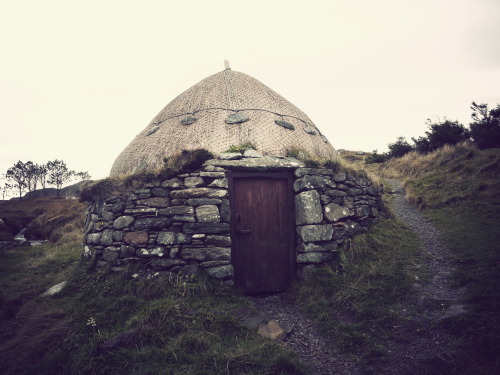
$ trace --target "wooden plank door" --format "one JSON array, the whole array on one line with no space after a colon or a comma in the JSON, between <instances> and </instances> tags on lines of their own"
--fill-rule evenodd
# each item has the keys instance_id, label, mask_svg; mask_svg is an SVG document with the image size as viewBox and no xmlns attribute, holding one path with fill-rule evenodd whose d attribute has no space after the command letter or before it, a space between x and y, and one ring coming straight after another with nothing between
<instances>
[{"instance_id":1,"label":"wooden plank door","mask_svg":"<svg viewBox=\"0 0 500 375\"><path fill-rule=\"evenodd\" d=\"M293 205L290 175L282 173L280 174L249 174L233 175L230 179L231 183L232 231L232 259L235 275L235 285L248 293L278 292L286 289L295 273L294 223L293 216Z\"/></svg>"}]
</instances>

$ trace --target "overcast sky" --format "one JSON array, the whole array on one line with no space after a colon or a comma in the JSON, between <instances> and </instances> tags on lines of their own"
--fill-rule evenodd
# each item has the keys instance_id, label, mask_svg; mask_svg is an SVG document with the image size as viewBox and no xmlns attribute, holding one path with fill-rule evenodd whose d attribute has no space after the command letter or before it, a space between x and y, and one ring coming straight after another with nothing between
<instances>
[{"instance_id":1,"label":"overcast sky","mask_svg":"<svg viewBox=\"0 0 500 375\"><path fill-rule=\"evenodd\" d=\"M223 60L229 59L232 69L256 78L304 111L338 149L384 152L397 136L413 137L424 136L426 119L448 118L469 125L472 100L495 106L500 100L500 0L286 0L221 1L217 0L109 1L0 0L0 174L4 172L18 160L42 163L62 158L72 170L89 172L94 179L106 178L116 157L165 105L182 92L203 79L224 69Z\"/></svg>"}]
</instances>

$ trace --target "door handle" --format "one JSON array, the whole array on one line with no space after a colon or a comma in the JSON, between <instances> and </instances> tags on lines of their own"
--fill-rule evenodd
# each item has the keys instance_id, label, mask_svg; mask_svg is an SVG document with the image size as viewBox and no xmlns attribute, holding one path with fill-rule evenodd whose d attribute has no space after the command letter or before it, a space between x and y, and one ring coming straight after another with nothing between
<instances>
[{"instance_id":1,"label":"door handle","mask_svg":"<svg viewBox=\"0 0 500 375\"><path fill-rule=\"evenodd\" d=\"M250 229L240 229L238 230L237 228L236 233L239 234L250 234L252 233Z\"/></svg>"}]
</instances>

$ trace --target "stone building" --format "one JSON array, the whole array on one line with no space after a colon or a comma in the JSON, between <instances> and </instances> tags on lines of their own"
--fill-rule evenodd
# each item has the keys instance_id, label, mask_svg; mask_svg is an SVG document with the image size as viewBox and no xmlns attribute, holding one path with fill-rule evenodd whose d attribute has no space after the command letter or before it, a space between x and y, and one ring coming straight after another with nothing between
<instances>
[{"instance_id":1,"label":"stone building","mask_svg":"<svg viewBox=\"0 0 500 375\"><path fill-rule=\"evenodd\" d=\"M335 260L341 245L355 234L365 232L383 208L380 188L367 179L352 172L339 170L332 161L325 167L308 168L305 162L287 155L294 148L314 158L336 159L336 152L320 131L302 111L255 79L227 68L191 87L168 104L116 159L111 171L113 177L144 171L158 171L164 164L164 160L185 150L204 148L217 156L207 161L198 169L164 179L159 177L141 187L102 198L94 198L89 206L84 237L85 253L94 255L99 265L109 264L117 270L129 263L142 263L152 272L168 276L181 272L185 274L204 272L219 279L233 280L237 286L250 293L280 291L285 289L298 272ZM233 146L247 143L255 147L244 152L225 152Z\"/></svg>"}]
</instances>

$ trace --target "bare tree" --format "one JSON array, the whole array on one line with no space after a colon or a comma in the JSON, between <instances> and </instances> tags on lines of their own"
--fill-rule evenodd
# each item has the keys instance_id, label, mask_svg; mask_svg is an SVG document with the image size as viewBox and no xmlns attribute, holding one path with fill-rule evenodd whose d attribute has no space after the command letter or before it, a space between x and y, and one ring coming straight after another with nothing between
<instances>
[{"instance_id":1,"label":"bare tree","mask_svg":"<svg viewBox=\"0 0 500 375\"><path fill-rule=\"evenodd\" d=\"M39 165L39 172L38 170L39 176L39 180L43 189L45 189L47 180L48 170L47 164L41 164L43 165Z\"/></svg>"},{"instance_id":2,"label":"bare tree","mask_svg":"<svg viewBox=\"0 0 500 375\"><path fill-rule=\"evenodd\" d=\"M60 160L55 160L47 162L48 176L48 183L56 186L57 194L59 196L62 185L71 180L75 174L75 172L68 169L64 161Z\"/></svg>"},{"instance_id":3,"label":"bare tree","mask_svg":"<svg viewBox=\"0 0 500 375\"><path fill-rule=\"evenodd\" d=\"M82 180L80 181L86 181L90 180L91 176L88 172L84 171L86 172L81 172L75 173L75 177L76 176Z\"/></svg>"},{"instance_id":4,"label":"bare tree","mask_svg":"<svg viewBox=\"0 0 500 375\"><path fill-rule=\"evenodd\" d=\"M7 170L6 177L11 183L13 187L18 189L19 193L19 199L22 199L22 194L24 189L27 185L27 175L26 166L24 162L18 161L15 165Z\"/></svg>"},{"instance_id":5,"label":"bare tree","mask_svg":"<svg viewBox=\"0 0 500 375\"><path fill-rule=\"evenodd\" d=\"M13 187L7 180L0 185L0 190L2 194L2 200L5 200L5 197L8 193ZM4 173L1 178L6 179L6 175Z\"/></svg>"}]
</instances>

